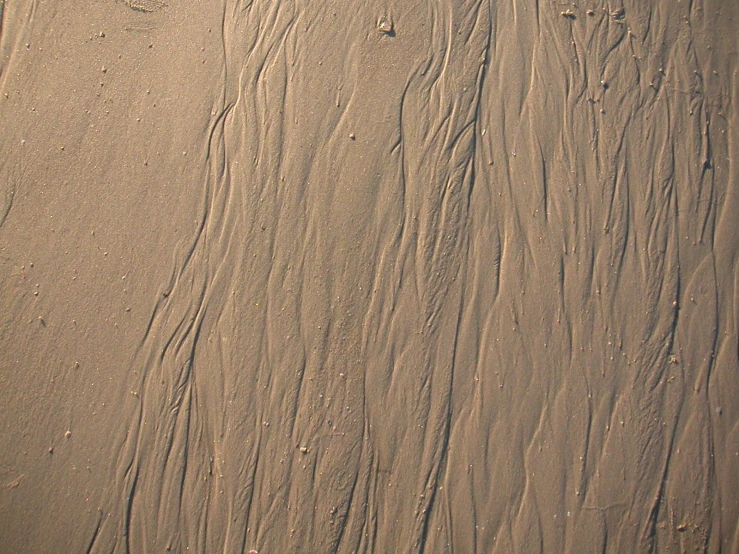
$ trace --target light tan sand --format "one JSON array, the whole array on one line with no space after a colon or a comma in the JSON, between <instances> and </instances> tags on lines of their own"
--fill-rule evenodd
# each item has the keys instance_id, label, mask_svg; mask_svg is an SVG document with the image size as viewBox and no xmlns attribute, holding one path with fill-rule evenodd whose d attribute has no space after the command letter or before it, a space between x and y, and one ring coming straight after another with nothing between
<instances>
[{"instance_id":1,"label":"light tan sand","mask_svg":"<svg viewBox=\"0 0 739 554\"><path fill-rule=\"evenodd\" d=\"M333 553L739 552L739 381L738 16L737 2L506 2L457 0L389 2L4 0L0 14L0 553L294 552Z\"/></svg>"}]
</instances>

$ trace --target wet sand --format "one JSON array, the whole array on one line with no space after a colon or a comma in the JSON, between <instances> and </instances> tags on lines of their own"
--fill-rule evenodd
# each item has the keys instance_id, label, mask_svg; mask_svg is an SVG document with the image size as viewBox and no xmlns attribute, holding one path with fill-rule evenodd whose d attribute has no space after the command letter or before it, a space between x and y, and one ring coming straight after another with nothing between
<instances>
[{"instance_id":1,"label":"wet sand","mask_svg":"<svg viewBox=\"0 0 739 554\"><path fill-rule=\"evenodd\" d=\"M0 7L0 545L1 553L286 552L342 553L739 552L739 340L738 55L739 6L732 2L539 3L450 0L435 2L209 2L6 0Z\"/></svg>"}]
</instances>

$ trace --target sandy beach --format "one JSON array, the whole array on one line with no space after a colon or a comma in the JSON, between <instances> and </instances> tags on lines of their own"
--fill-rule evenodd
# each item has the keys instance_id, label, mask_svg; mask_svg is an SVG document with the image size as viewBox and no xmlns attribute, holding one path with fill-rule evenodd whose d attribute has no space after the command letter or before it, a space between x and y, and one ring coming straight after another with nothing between
<instances>
[{"instance_id":1,"label":"sandy beach","mask_svg":"<svg viewBox=\"0 0 739 554\"><path fill-rule=\"evenodd\" d=\"M627 2L424 1L174 0L0 0L0 554L73 553L514 553L739 552L739 166L739 4L720 0Z\"/></svg>"}]
</instances>

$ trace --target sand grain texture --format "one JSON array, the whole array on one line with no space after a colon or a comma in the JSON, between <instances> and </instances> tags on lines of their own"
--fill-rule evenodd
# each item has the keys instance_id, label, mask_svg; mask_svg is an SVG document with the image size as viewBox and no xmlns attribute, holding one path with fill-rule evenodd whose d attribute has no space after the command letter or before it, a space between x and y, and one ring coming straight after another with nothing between
<instances>
[{"instance_id":1,"label":"sand grain texture","mask_svg":"<svg viewBox=\"0 0 739 554\"><path fill-rule=\"evenodd\" d=\"M296 2L6 1L0 5L0 407L0 552L180 552L734 552L739 550L739 346L737 149L737 7L730 2L541 3L453 0L395 3Z\"/></svg>"}]
</instances>

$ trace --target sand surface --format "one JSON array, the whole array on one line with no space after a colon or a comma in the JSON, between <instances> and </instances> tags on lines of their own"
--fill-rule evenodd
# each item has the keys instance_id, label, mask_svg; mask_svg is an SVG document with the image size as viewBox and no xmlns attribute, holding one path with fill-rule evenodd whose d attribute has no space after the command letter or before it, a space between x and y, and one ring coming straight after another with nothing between
<instances>
[{"instance_id":1,"label":"sand surface","mask_svg":"<svg viewBox=\"0 0 739 554\"><path fill-rule=\"evenodd\" d=\"M529 2L525 1L167 0L6 0L0 3L0 553L338 553L739 552L739 45L739 5L733 1Z\"/></svg>"}]
</instances>

